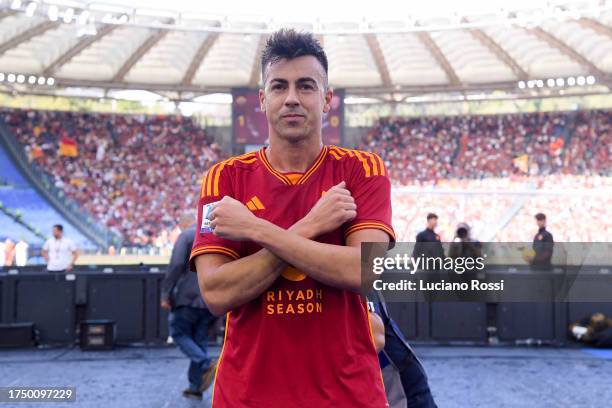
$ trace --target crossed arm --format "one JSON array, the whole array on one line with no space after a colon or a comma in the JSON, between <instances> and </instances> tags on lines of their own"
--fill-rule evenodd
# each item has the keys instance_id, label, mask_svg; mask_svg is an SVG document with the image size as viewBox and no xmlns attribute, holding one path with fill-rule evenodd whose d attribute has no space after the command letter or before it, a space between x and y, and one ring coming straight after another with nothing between
<instances>
[{"instance_id":1,"label":"crossed arm","mask_svg":"<svg viewBox=\"0 0 612 408\"><path fill-rule=\"evenodd\" d=\"M195 260L200 290L212 314L220 315L257 297L271 285L288 265L292 265L314 279L334 287L358 291L361 285L361 242L389 242L389 237L385 232L374 229L367 229L354 232L347 239L347 246L320 243L312 240L317 236L334 229L356 217L356 206L342 182L323 196L307 216L286 230L255 216L241 203L229 197L225 197L215 207L210 217L216 235L235 240L250 240L258 243L264 248L252 255L236 260L220 254L202 254Z\"/></svg>"}]
</instances>

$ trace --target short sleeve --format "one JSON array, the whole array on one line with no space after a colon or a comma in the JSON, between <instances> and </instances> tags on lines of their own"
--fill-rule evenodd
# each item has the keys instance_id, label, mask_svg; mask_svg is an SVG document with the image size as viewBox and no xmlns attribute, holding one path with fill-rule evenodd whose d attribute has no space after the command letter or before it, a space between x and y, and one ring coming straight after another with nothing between
<instances>
[{"instance_id":1,"label":"short sleeve","mask_svg":"<svg viewBox=\"0 0 612 408\"><path fill-rule=\"evenodd\" d=\"M200 255L212 253L222 254L234 259L240 258L241 246L241 242L229 240L216 236L206 227L206 218L204 211L207 206L220 200L225 196L229 196L234 198L234 194L228 169L223 161L211 167L203 179L198 202L197 214L198 214L193 246L191 250L189 261L190 270L195 272L195 258Z\"/></svg>"},{"instance_id":2,"label":"short sleeve","mask_svg":"<svg viewBox=\"0 0 612 408\"><path fill-rule=\"evenodd\" d=\"M49 240L46 240L42 248L43 250L48 251L49 251Z\"/></svg>"},{"instance_id":3,"label":"short sleeve","mask_svg":"<svg viewBox=\"0 0 612 408\"><path fill-rule=\"evenodd\" d=\"M392 225L391 187L383 161L377 154L359 151L352 151L355 156L354 165L352 169L350 179L346 183L356 203L357 209L357 217L349 223L345 232L345 238L355 231L366 229L378 229L388 233L391 241L395 241L395 234Z\"/></svg>"},{"instance_id":4,"label":"short sleeve","mask_svg":"<svg viewBox=\"0 0 612 408\"><path fill-rule=\"evenodd\" d=\"M74 241L70 240L69 239L68 246L70 251L73 252L77 250L78 249Z\"/></svg>"}]
</instances>

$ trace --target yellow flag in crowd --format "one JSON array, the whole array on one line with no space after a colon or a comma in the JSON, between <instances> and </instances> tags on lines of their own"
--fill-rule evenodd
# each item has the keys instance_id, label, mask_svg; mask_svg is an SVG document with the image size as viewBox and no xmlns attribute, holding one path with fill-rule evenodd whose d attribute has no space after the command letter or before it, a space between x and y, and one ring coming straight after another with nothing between
<instances>
[{"instance_id":1,"label":"yellow flag in crowd","mask_svg":"<svg viewBox=\"0 0 612 408\"><path fill-rule=\"evenodd\" d=\"M77 144L75 140L67 136L62 136L60 140L59 154L62 156L74 157L78 156L78 151Z\"/></svg>"}]
</instances>

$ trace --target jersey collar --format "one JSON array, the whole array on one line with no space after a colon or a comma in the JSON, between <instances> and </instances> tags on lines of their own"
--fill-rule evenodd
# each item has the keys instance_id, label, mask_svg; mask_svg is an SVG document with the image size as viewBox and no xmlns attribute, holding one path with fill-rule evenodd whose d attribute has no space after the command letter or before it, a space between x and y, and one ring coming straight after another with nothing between
<instances>
[{"instance_id":1,"label":"jersey collar","mask_svg":"<svg viewBox=\"0 0 612 408\"><path fill-rule=\"evenodd\" d=\"M320 167L324 160L327 154L328 147L324 145L319 154L313 163L310 167L306 172L302 173L301 177L293 181L288 177L282 173L274 169L267 159L265 152L266 147L261 148L259 152L259 156L262 162L266 168L270 173L276 177L286 185L293 185L304 184L313 173Z\"/></svg>"}]
</instances>

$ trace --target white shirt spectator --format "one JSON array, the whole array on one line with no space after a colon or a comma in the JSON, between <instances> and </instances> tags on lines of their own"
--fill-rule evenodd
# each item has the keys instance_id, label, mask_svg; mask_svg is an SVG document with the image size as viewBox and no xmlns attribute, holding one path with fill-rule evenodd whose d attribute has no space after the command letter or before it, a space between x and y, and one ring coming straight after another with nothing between
<instances>
[{"instance_id":1,"label":"white shirt spectator","mask_svg":"<svg viewBox=\"0 0 612 408\"><path fill-rule=\"evenodd\" d=\"M73 253L77 248L75 244L69 239L64 237L57 239L54 237L47 240L43 246L43 250L47 251L49 260L47 266L47 270L52 271L64 271L69 267L72 261Z\"/></svg>"},{"instance_id":2,"label":"white shirt spectator","mask_svg":"<svg viewBox=\"0 0 612 408\"><path fill-rule=\"evenodd\" d=\"M96 152L96 160L98 161L102 161L104 158L107 145L107 141L103 140L98 143L98 144Z\"/></svg>"},{"instance_id":3,"label":"white shirt spectator","mask_svg":"<svg viewBox=\"0 0 612 408\"><path fill-rule=\"evenodd\" d=\"M23 241L19 241L16 245L15 248L15 252L16 266L20 267L25 266L26 266L27 260L27 255L28 247L29 247L27 243Z\"/></svg>"}]
</instances>

